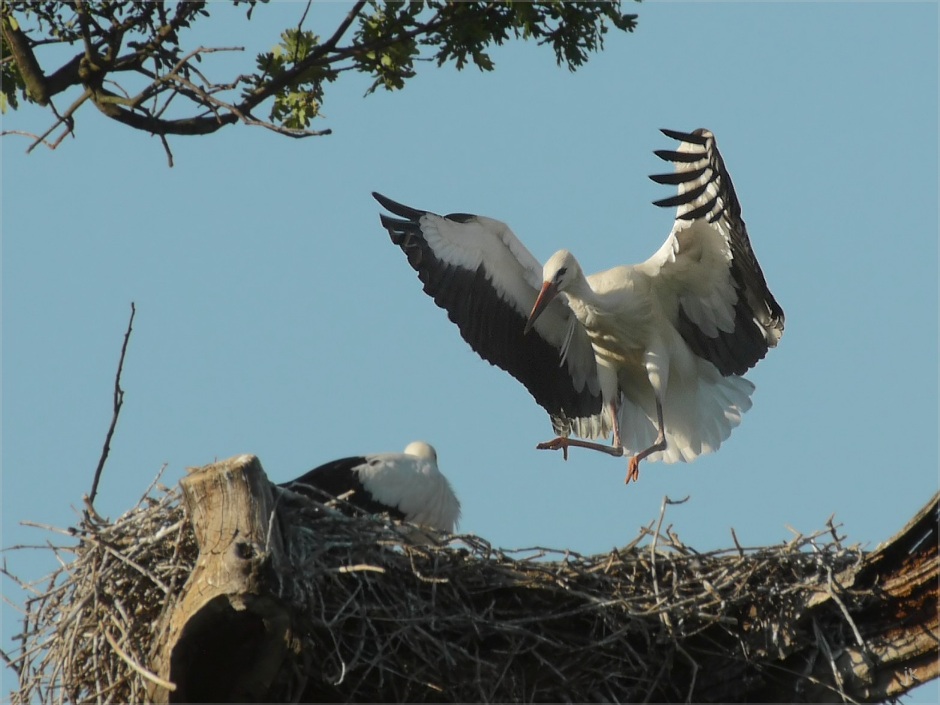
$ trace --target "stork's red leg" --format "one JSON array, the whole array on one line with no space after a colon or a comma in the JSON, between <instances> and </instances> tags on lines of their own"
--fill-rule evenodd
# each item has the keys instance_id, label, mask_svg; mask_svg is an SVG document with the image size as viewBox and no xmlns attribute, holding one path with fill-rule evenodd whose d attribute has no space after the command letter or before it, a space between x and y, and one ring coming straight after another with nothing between
<instances>
[{"instance_id":1,"label":"stork's red leg","mask_svg":"<svg viewBox=\"0 0 940 705\"><path fill-rule=\"evenodd\" d=\"M555 450L562 449L565 453L566 460L568 447L580 447L600 451L618 457L623 456L624 450L622 446L608 446L608 445L564 437L557 437L549 441L537 444L537 449L544 449Z\"/></svg>"},{"instance_id":2,"label":"stork's red leg","mask_svg":"<svg viewBox=\"0 0 940 705\"><path fill-rule=\"evenodd\" d=\"M658 397L656 403L658 426L658 434L657 438L651 446L633 456L628 463L628 471L625 480L625 484L638 481L639 475L639 462L654 452L666 450L665 432L662 407Z\"/></svg>"},{"instance_id":3,"label":"stork's red leg","mask_svg":"<svg viewBox=\"0 0 940 705\"><path fill-rule=\"evenodd\" d=\"M537 444L537 449L563 450L565 460L567 460L568 447L580 447L600 451L619 458L625 453L622 445L617 408L615 403L611 402L610 409L613 422L613 444L609 446L603 444L562 437L557 437L549 441Z\"/></svg>"}]
</instances>

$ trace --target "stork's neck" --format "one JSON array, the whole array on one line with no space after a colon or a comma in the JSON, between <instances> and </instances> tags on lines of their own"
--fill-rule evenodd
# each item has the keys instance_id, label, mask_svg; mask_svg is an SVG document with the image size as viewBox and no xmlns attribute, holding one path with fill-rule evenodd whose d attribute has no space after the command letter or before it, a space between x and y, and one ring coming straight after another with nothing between
<instances>
[{"instance_id":1,"label":"stork's neck","mask_svg":"<svg viewBox=\"0 0 940 705\"><path fill-rule=\"evenodd\" d=\"M605 307L597 293L590 285L584 275L580 274L576 280L572 280L563 292L570 308L581 325L591 328L599 318L604 318L606 313Z\"/></svg>"},{"instance_id":2,"label":"stork's neck","mask_svg":"<svg viewBox=\"0 0 940 705\"><path fill-rule=\"evenodd\" d=\"M592 287L583 273L579 271L577 277L566 287L564 292L568 297L570 301L574 301L585 306L596 308L601 305L600 298Z\"/></svg>"}]
</instances>

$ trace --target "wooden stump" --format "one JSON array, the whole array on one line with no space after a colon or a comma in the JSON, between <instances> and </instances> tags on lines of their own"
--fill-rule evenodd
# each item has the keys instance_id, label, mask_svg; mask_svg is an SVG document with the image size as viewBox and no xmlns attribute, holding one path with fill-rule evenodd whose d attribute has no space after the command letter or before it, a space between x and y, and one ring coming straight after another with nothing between
<instances>
[{"instance_id":1,"label":"wooden stump","mask_svg":"<svg viewBox=\"0 0 940 705\"><path fill-rule=\"evenodd\" d=\"M152 659L160 677L175 685L175 690L155 685L150 692L154 702L258 702L290 699L289 650L297 650L289 612L282 600L281 577L290 573L275 512L273 492L259 461L255 456L244 455L192 470L181 482L184 501L199 549L199 558L175 608L159 628Z\"/></svg>"}]
</instances>

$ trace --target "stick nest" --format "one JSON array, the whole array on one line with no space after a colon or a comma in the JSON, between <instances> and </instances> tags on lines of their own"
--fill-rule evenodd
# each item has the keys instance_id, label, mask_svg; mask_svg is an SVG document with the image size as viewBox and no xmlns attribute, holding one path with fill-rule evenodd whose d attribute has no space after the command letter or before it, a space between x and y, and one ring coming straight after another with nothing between
<instances>
[{"instance_id":1,"label":"stick nest","mask_svg":"<svg viewBox=\"0 0 940 705\"><path fill-rule=\"evenodd\" d=\"M834 526L779 546L699 553L684 545L663 521L665 510L630 545L599 556L539 548L504 551L473 535L442 536L435 545L420 545L402 524L374 517L347 517L318 509L312 521L308 501L292 496L279 503L278 513L295 574L283 577L282 599L289 603L300 643L285 696L302 700L367 701L700 701L742 698L798 648L818 644L820 627L834 650L833 633L852 641L851 623L835 609L831 624L799 624L811 601L832 592L833 576L857 564L863 555L857 547L843 547ZM61 566L40 583L18 583L25 591L23 630L16 651L5 659L19 673L19 689L10 696L13 702L139 702L147 700L155 676L150 672L156 628L175 605L199 553L177 491L155 484L137 506L114 522L85 519L79 529L61 532L76 538L71 547L52 547ZM840 602L865 598L843 595Z\"/></svg>"}]
</instances>

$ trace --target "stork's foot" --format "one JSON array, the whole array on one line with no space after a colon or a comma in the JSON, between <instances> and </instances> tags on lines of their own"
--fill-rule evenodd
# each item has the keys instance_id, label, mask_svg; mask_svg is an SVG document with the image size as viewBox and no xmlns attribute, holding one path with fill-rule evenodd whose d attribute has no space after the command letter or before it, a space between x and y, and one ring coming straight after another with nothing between
<instances>
[{"instance_id":1,"label":"stork's foot","mask_svg":"<svg viewBox=\"0 0 940 705\"><path fill-rule=\"evenodd\" d=\"M564 437L556 437L555 439L537 444L536 449L559 450L560 448L563 452L564 461L567 461L568 457L569 439Z\"/></svg>"},{"instance_id":2,"label":"stork's foot","mask_svg":"<svg viewBox=\"0 0 940 705\"><path fill-rule=\"evenodd\" d=\"M639 478L639 466L640 458L636 456L630 458L628 465L628 469L624 484L628 484L631 482L637 482Z\"/></svg>"},{"instance_id":3,"label":"stork's foot","mask_svg":"<svg viewBox=\"0 0 940 705\"><path fill-rule=\"evenodd\" d=\"M653 453L666 450L666 442L663 434L661 433L653 445L631 457L628 463L628 469L625 481L625 485L631 482L637 482L639 478L639 463L644 459Z\"/></svg>"}]
</instances>

